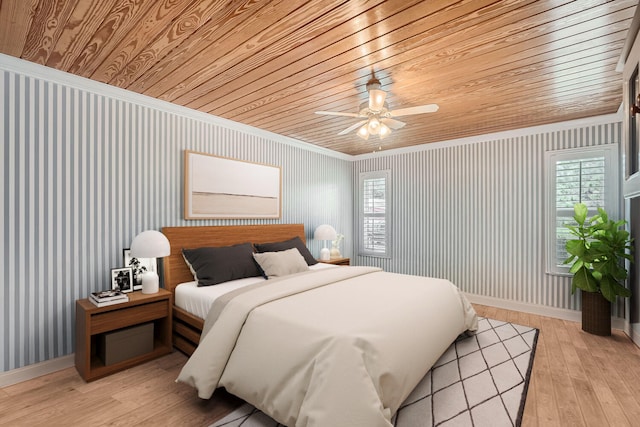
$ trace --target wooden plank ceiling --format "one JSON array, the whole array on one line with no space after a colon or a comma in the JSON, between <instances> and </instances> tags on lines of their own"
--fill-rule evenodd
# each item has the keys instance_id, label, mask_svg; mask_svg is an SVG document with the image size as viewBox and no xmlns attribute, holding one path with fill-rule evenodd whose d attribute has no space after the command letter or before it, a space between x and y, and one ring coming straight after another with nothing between
<instances>
[{"instance_id":1,"label":"wooden plank ceiling","mask_svg":"<svg viewBox=\"0 0 640 427\"><path fill-rule=\"evenodd\" d=\"M621 74L614 71L637 5L637 0L467 0L391 1L243 0L2 0L0 4L0 52L185 106L344 153L358 154L617 112L622 100ZM382 141L374 135L365 142L353 132L343 136L336 135L358 119L315 115L314 111L325 110L354 113L367 97L365 86L372 72L379 78L391 110L436 102L441 108L435 113L402 117L407 125Z\"/></svg>"}]
</instances>

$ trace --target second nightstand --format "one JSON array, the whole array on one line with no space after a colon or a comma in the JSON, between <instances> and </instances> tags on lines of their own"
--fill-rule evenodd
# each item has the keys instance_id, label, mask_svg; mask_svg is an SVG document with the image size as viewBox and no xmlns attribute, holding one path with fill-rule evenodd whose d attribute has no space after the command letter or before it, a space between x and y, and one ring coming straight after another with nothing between
<instances>
[{"instance_id":1,"label":"second nightstand","mask_svg":"<svg viewBox=\"0 0 640 427\"><path fill-rule=\"evenodd\" d=\"M317 260L320 262L324 263L337 265L348 266L350 265L350 258L332 258L332 259L325 261Z\"/></svg>"}]
</instances>

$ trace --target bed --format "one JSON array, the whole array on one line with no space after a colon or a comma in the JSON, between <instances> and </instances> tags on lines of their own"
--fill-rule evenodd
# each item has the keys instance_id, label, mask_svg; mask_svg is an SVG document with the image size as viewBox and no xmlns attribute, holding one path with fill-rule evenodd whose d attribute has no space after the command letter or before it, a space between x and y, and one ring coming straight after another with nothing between
<instances>
[{"instance_id":1,"label":"bed","mask_svg":"<svg viewBox=\"0 0 640 427\"><path fill-rule=\"evenodd\" d=\"M218 386L252 404L282 424L292 426L390 426L393 414L439 357L460 333L477 329L477 320L473 308L455 286L445 280L388 273L372 267L334 267L285 275L251 285L217 299L205 320L178 307L174 311L174 342L178 348L189 341L187 349L192 354L177 379L196 388L200 398L209 398ZM304 239L303 225L227 227L180 227L163 229L173 248L165 266L165 284L173 290L178 283L193 281L193 274L182 258L181 249L186 248L280 241L295 236Z\"/></svg>"}]
</instances>

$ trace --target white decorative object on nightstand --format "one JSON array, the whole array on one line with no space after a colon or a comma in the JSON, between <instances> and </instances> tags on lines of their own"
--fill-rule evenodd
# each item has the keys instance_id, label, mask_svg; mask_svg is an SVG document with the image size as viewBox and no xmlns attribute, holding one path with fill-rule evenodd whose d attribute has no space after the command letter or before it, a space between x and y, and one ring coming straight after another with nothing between
<instances>
[{"instance_id":1,"label":"white decorative object on nightstand","mask_svg":"<svg viewBox=\"0 0 640 427\"><path fill-rule=\"evenodd\" d=\"M332 247L330 251L330 257L331 259L338 258L342 258L342 256L339 248L340 244L344 238L344 235L338 233L336 238L334 239L332 243Z\"/></svg>"}]
</instances>

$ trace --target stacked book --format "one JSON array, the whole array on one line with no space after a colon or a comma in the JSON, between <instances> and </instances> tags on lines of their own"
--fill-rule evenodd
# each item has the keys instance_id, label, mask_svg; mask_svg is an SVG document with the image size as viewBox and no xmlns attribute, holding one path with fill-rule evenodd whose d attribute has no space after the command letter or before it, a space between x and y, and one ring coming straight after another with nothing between
<instances>
[{"instance_id":1,"label":"stacked book","mask_svg":"<svg viewBox=\"0 0 640 427\"><path fill-rule=\"evenodd\" d=\"M106 291L94 292L91 293L88 299L94 304L99 307L102 307L121 303L129 301L129 299L127 295L118 290L104 290Z\"/></svg>"}]
</instances>

